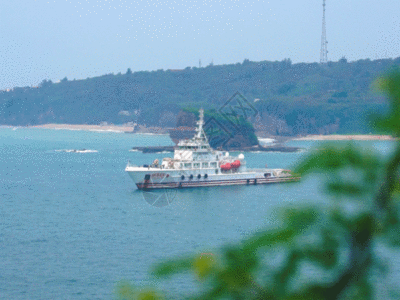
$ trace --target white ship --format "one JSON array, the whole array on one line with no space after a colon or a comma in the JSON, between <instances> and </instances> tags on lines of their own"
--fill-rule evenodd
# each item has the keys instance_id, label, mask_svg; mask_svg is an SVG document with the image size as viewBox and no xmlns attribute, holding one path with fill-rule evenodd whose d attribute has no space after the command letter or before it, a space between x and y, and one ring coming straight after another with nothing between
<instances>
[{"instance_id":1,"label":"white ship","mask_svg":"<svg viewBox=\"0 0 400 300\"><path fill-rule=\"evenodd\" d=\"M162 158L161 164L157 158L151 165L136 166L130 163L126 166L125 170L134 181L138 189L182 188L215 186L238 185L250 185L294 181L300 179L291 175L290 171L282 169L247 169L244 155L240 154L236 157L232 156L227 152L213 150L210 146L203 129L204 121L203 109L200 109L200 119L197 123L196 133L192 139L184 140L180 141L175 149L173 158Z\"/></svg>"}]
</instances>

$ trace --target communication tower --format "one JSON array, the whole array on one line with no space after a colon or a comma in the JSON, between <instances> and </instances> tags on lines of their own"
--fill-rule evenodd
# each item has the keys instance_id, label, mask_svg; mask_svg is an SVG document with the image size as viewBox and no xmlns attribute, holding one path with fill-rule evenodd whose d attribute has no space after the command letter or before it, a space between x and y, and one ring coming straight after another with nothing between
<instances>
[{"instance_id":1,"label":"communication tower","mask_svg":"<svg viewBox=\"0 0 400 300\"><path fill-rule=\"evenodd\" d=\"M326 32L325 10L326 5L326 1L324 0L323 1L323 10L322 29L321 46L320 59L320 63L323 64L327 63L328 61L327 55L328 53L327 47Z\"/></svg>"}]
</instances>

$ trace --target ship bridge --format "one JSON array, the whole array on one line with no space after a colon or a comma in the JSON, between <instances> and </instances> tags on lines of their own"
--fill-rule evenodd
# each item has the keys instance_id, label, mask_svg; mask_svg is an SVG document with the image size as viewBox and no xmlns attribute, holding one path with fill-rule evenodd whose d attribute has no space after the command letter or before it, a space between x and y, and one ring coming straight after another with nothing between
<instances>
[{"instance_id":1,"label":"ship bridge","mask_svg":"<svg viewBox=\"0 0 400 300\"><path fill-rule=\"evenodd\" d=\"M199 160L204 161L219 161L219 156L223 155L218 151L214 151L209 144L208 140L203 129L204 121L204 110L200 108L199 115L199 120L197 123L196 133L194 137L190 139L180 141L177 146L174 152L174 160L191 161Z\"/></svg>"}]
</instances>

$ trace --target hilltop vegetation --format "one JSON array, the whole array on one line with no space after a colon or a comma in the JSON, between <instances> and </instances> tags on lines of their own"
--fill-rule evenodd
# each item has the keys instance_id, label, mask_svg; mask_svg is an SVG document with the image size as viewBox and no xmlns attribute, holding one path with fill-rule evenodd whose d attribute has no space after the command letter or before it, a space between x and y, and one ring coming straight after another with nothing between
<instances>
[{"instance_id":1,"label":"hilltop vegetation","mask_svg":"<svg viewBox=\"0 0 400 300\"><path fill-rule=\"evenodd\" d=\"M126 74L110 74L98 77L71 81L65 78L58 83L44 80L38 88L22 87L0 92L0 124L13 125L32 125L48 123L97 124L104 122L120 124L132 121L149 126L175 127L178 112L185 107L203 108L218 111L236 92L240 92L258 112L257 116L252 116L250 120L257 130L279 135L285 135L341 133L368 133L373 131L364 119L364 115L372 111L380 112L386 109L384 99L371 91L371 84L376 77L400 65L400 58L395 59L367 60L348 62L344 59L324 65L313 63L304 63L292 64L290 60L253 62L247 60L237 64L187 68L183 70L171 70L145 71L132 73L129 68Z\"/></svg>"}]
</instances>

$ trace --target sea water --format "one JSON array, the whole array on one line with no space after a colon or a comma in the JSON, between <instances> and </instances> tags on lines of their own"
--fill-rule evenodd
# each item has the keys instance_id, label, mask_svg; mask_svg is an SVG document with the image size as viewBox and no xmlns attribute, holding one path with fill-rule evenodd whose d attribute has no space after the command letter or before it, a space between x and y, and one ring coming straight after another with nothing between
<instances>
[{"instance_id":1,"label":"sea water","mask_svg":"<svg viewBox=\"0 0 400 300\"><path fill-rule=\"evenodd\" d=\"M290 184L218 187L175 190L169 195L171 204L161 207L150 205L142 191L138 191L124 169L128 161L139 165L151 163L154 159L173 155L168 153L158 154L146 154L128 151L133 146L173 145L168 136L60 130L12 128L0 128L0 299L115 299L115 285L123 279L140 286L159 284L158 288L177 294L195 289L195 284L186 275L175 280L153 282L150 272L153 265L166 259L197 253L211 252L221 246L243 239L251 233L276 223L274 212L280 207L299 204L302 200L317 203L326 201L321 191L319 179L313 178ZM319 147L317 142L291 142L291 146L301 146L304 150L294 153L244 153L249 167L291 168L314 147ZM362 142L362 146L374 148L382 152L390 151L390 142Z\"/></svg>"}]
</instances>

